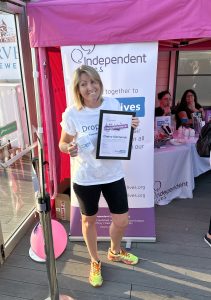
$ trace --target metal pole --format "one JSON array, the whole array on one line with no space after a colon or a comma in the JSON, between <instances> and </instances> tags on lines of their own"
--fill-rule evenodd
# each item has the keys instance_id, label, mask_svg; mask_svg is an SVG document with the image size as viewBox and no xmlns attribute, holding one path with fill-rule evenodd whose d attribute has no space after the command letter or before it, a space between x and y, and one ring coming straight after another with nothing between
<instances>
[{"instance_id":1,"label":"metal pole","mask_svg":"<svg viewBox=\"0 0 211 300\"><path fill-rule=\"evenodd\" d=\"M53 242L52 229L50 211L50 199L49 195L45 191L45 183L43 163L43 140L42 136L43 132L42 123L41 112L40 108L39 85L38 79L39 75L37 65L37 61L36 50L32 48L32 56L33 72L35 92L36 107L38 128L37 132L38 144L39 166L40 195L38 195L37 200L37 206L39 213L40 220L43 231L45 249L46 259L46 266L49 284L49 290L50 296L46 299L53 300L74 300L70 297L65 295L59 295L59 291L56 271L56 267L54 251Z\"/></svg>"}]
</instances>

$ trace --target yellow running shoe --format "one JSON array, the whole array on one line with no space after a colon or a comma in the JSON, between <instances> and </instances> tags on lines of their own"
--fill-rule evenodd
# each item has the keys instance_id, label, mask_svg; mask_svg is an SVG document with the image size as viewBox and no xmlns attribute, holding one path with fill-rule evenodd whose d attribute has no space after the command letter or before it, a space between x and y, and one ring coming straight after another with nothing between
<instances>
[{"instance_id":1,"label":"yellow running shoe","mask_svg":"<svg viewBox=\"0 0 211 300\"><path fill-rule=\"evenodd\" d=\"M97 262L93 261L95 262L91 262L91 267L89 279L90 284L94 287L100 287L102 285L103 281L103 279L101 273L101 262Z\"/></svg>"},{"instance_id":2,"label":"yellow running shoe","mask_svg":"<svg viewBox=\"0 0 211 300\"><path fill-rule=\"evenodd\" d=\"M122 249L119 250L121 251L117 254L114 254L112 253L110 248L109 247L108 254L108 260L118 262L122 262L129 265L134 265L138 263L139 259L138 257L130 253L129 253Z\"/></svg>"}]
</instances>

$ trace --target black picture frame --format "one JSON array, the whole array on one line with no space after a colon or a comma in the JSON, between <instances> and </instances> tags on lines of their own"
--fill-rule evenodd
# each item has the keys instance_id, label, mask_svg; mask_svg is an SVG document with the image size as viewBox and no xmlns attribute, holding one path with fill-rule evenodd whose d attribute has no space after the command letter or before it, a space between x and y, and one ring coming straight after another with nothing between
<instances>
[{"instance_id":1,"label":"black picture frame","mask_svg":"<svg viewBox=\"0 0 211 300\"><path fill-rule=\"evenodd\" d=\"M130 160L131 156L132 144L134 129L131 125L131 118L124 118L127 116L135 117L136 113L134 112L117 111L109 110L101 110L99 117L99 123L97 143L96 158L99 159L111 159L126 160ZM122 145L121 139L125 141L125 148L118 150L119 149L114 150L115 153L112 152L106 155L106 150L108 143L112 144L114 140L118 148L118 142ZM105 119L110 119L114 119L114 124L110 123L110 125L104 125ZM121 136L121 129L127 129L127 135ZM117 121L121 120L121 115L122 117L123 123L120 124L115 124L115 117ZM109 131L114 133L113 137L108 133ZM108 137L107 142L105 133L107 131ZM128 119L128 122L124 123L127 119ZM118 131L118 136L115 135ZM102 151L101 150L103 146L104 150ZM103 155L102 152L105 152Z\"/></svg>"}]
</instances>

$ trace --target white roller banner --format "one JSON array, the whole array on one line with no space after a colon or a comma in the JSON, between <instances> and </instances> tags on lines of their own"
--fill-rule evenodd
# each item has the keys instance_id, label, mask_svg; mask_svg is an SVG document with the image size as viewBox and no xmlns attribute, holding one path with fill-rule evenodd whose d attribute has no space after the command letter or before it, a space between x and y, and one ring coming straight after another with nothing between
<instances>
[{"instance_id":1,"label":"white roller banner","mask_svg":"<svg viewBox=\"0 0 211 300\"><path fill-rule=\"evenodd\" d=\"M71 90L71 81L74 70L81 65L84 64L94 67L99 73L104 85L104 96L115 98L119 101L123 111L133 111L140 120L140 125L134 132L131 159L128 161L123 161L130 210L129 211L129 225L125 235L125 240L155 240L154 194L153 184L154 152L154 105L156 81L157 60L158 46L157 42L149 43L138 43L107 45L77 46L68 46L62 47L62 57L65 83L67 100L68 104L72 103ZM98 213L97 224L98 236L103 239L108 237L109 233L108 229L111 221L110 215L105 201L102 196L100 203L100 207ZM81 219L77 200L72 190L71 193L71 216L70 227L71 237L75 239L81 239L82 235L79 223Z\"/></svg>"}]
</instances>

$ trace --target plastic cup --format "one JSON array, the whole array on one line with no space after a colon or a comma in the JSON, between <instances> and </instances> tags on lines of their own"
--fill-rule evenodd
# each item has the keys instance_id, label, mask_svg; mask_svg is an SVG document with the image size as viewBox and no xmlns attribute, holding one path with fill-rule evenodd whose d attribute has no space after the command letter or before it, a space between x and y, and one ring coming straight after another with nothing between
<instances>
[{"instance_id":1,"label":"plastic cup","mask_svg":"<svg viewBox=\"0 0 211 300\"><path fill-rule=\"evenodd\" d=\"M184 131L184 135L187 139L189 137L190 133L189 128L186 128Z\"/></svg>"},{"instance_id":2,"label":"plastic cup","mask_svg":"<svg viewBox=\"0 0 211 300\"><path fill-rule=\"evenodd\" d=\"M79 148L82 152L90 153L94 150L94 146L91 141L88 135L82 135L80 136L79 136L77 140L77 144Z\"/></svg>"},{"instance_id":3,"label":"plastic cup","mask_svg":"<svg viewBox=\"0 0 211 300\"><path fill-rule=\"evenodd\" d=\"M86 160L89 165L95 168L97 168L101 166L101 165L100 161L95 158L94 155L94 149L95 149L93 144L88 135L82 135L80 136L79 136L76 142L78 146L79 150L81 156L83 156L85 160Z\"/></svg>"}]
</instances>

